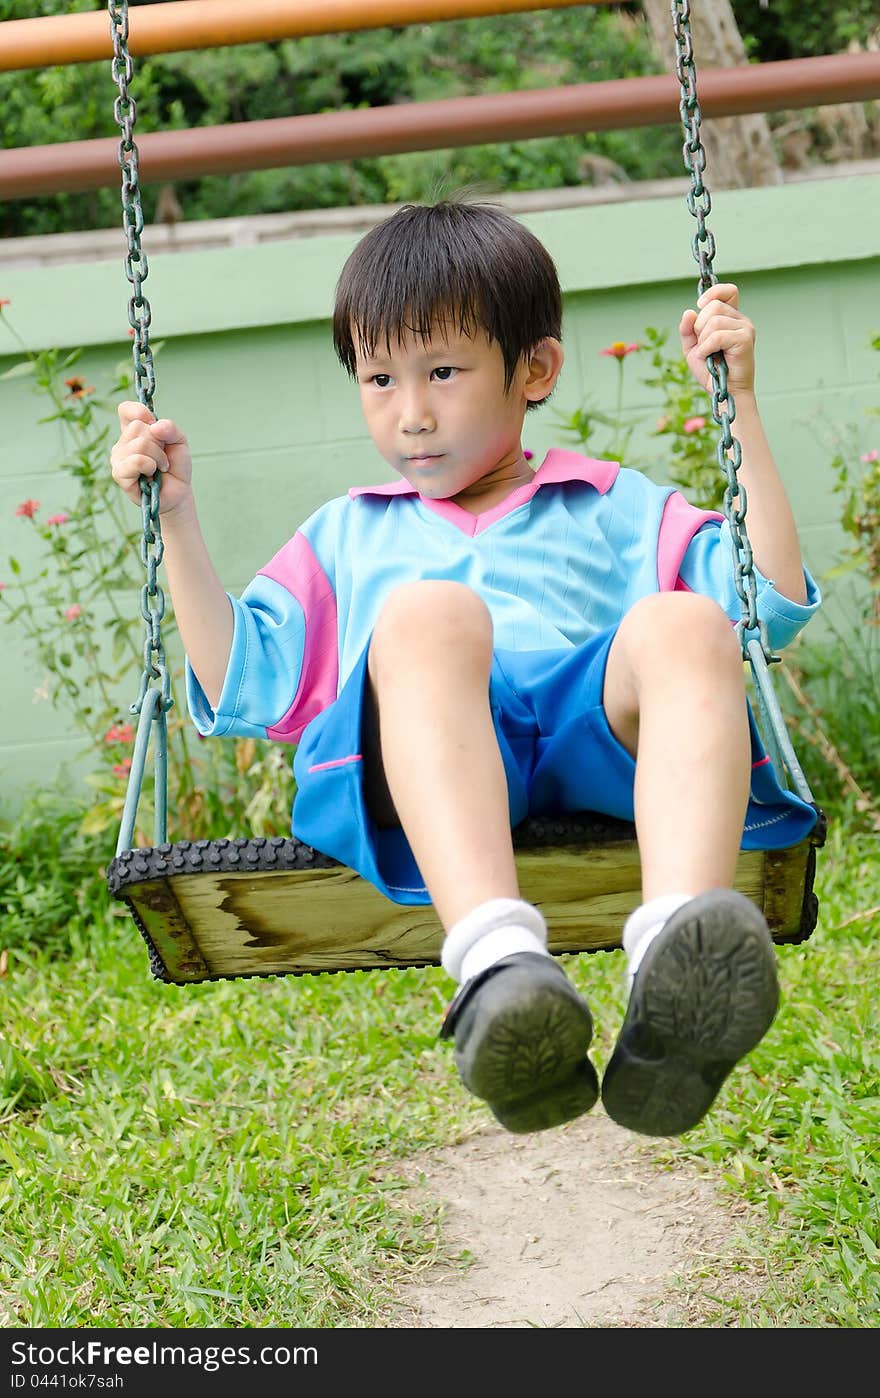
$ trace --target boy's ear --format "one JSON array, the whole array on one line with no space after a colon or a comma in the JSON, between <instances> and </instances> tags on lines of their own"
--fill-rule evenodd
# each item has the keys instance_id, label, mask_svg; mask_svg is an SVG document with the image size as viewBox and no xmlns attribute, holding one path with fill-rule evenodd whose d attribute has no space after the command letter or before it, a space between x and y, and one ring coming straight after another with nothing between
<instances>
[{"instance_id":1,"label":"boy's ear","mask_svg":"<svg viewBox=\"0 0 880 1398\"><path fill-rule=\"evenodd\" d=\"M561 343L553 337L545 337L536 344L529 353L526 360L526 373L523 389L526 399L531 402L539 402L548 397L555 385L564 362L564 353Z\"/></svg>"}]
</instances>

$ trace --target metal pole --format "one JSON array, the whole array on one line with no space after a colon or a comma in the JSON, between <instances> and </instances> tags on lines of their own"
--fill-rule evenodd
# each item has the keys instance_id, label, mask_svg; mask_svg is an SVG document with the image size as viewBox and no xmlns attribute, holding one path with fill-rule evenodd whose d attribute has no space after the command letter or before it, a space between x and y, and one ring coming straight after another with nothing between
<instances>
[{"instance_id":1,"label":"metal pole","mask_svg":"<svg viewBox=\"0 0 880 1398\"><path fill-rule=\"evenodd\" d=\"M601 130L654 125L678 120L679 88L674 74L511 92L147 134L139 140L141 181L145 184L252 170ZM704 117L880 99L880 50L712 70L701 75L701 107ZM0 197L9 198L112 186L118 179L117 142L107 139L0 150Z\"/></svg>"},{"instance_id":2,"label":"metal pole","mask_svg":"<svg viewBox=\"0 0 880 1398\"><path fill-rule=\"evenodd\" d=\"M130 50L133 56L235 45L254 42L519 12L573 7L580 4L611 5L617 0L243 0L177 0L167 3L134 8L130 12ZM107 60L113 53L102 11L5 21L0 26L0 71Z\"/></svg>"}]
</instances>

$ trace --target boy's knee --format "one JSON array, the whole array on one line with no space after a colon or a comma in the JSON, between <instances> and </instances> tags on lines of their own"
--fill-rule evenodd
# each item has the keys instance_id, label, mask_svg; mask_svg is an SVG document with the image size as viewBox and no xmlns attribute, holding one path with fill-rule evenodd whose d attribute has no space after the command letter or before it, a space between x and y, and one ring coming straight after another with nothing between
<instances>
[{"instance_id":1,"label":"boy's knee","mask_svg":"<svg viewBox=\"0 0 880 1398\"><path fill-rule=\"evenodd\" d=\"M485 603L472 589L460 583L441 580L423 580L400 585L391 592L382 607L374 627L370 652L372 660L388 646L398 651L402 646L410 650L428 645L435 653L443 653L437 649L447 643L459 650L463 647L475 647L491 656L493 631L491 616Z\"/></svg>"},{"instance_id":2,"label":"boy's knee","mask_svg":"<svg viewBox=\"0 0 880 1398\"><path fill-rule=\"evenodd\" d=\"M740 644L731 619L714 600L698 593L684 592L669 592L650 595L636 603L621 623L621 630L627 629L630 646L643 654L660 651L669 654L692 650L714 664L718 657L728 657L732 661L742 659Z\"/></svg>"}]
</instances>

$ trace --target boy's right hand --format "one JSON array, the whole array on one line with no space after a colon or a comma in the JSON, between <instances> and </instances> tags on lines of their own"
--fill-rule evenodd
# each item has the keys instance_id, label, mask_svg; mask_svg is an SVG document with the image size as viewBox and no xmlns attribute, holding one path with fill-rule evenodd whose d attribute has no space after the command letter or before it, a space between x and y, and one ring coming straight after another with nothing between
<instances>
[{"instance_id":1,"label":"boy's right hand","mask_svg":"<svg viewBox=\"0 0 880 1398\"><path fill-rule=\"evenodd\" d=\"M167 515L192 499L192 459L187 439L174 422L168 419L156 419L146 406L137 401L126 401L117 405L121 433L110 453L111 473L114 480L134 503L140 504L141 498L139 479L141 475L151 478L159 470L161 474L159 515Z\"/></svg>"}]
</instances>

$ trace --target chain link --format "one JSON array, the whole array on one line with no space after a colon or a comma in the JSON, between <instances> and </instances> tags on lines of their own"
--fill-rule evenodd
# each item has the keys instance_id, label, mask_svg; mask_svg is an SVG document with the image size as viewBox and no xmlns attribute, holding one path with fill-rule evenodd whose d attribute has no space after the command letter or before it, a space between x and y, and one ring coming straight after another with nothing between
<instances>
[{"instance_id":1,"label":"chain link","mask_svg":"<svg viewBox=\"0 0 880 1398\"><path fill-rule=\"evenodd\" d=\"M716 453L719 466L726 478L722 509L729 524L734 554L734 581L743 614L735 627L745 653L748 642L747 632L758 630L762 652L769 663L778 660L770 648L765 622L757 617L757 594L752 551L746 527L747 492L737 476L742 462L741 446L730 429L736 413L734 399L728 385L727 366L723 351L708 356L707 365L712 385L711 402L712 417L720 429ZM712 265L716 249L713 235L705 223L711 208L711 198L703 179L707 159L700 135L701 115L697 95L689 0L671 0L671 12L677 51L676 70L681 92L680 113L684 136L683 149L684 164L691 177L686 205L698 224L692 240L692 251L700 270L697 298L718 281Z\"/></svg>"},{"instance_id":2,"label":"chain link","mask_svg":"<svg viewBox=\"0 0 880 1398\"><path fill-rule=\"evenodd\" d=\"M155 373L149 337L152 310L142 288L148 274L148 260L140 242L144 224L140 193L137 149L133 136L137 107L127 88L134 70L128 47L128 0L107 0L113 49L112 75L119 91L114 103L114 115L122 133L117 154L122 173L121 190L123 225L126 241L125 273L132 289L128 304L128 319L133 333L134 384L138 400L154 413ZM147 579L141 593L141 612L145 622L144 665L138 697L129 710L139 714L152 680L161 681L161 713L173 706L160 624L165 612L164 595L156 576L164 551L159 515L160 481L158 472L151 479L140 477L142 520L141 556Z\"/></svg>"}]
</instances>

